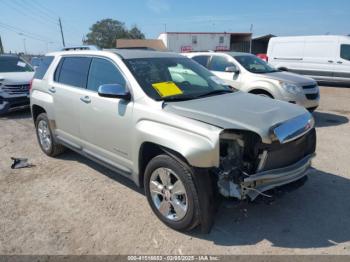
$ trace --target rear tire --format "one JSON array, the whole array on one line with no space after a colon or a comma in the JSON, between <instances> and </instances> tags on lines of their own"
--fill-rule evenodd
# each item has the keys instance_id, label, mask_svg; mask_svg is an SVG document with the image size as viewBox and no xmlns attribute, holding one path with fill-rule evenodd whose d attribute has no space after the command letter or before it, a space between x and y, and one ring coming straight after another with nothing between
<instances>
[{"instance_id":1,"label":"rear tire","mask_svg":"<svg viewBox=\"0 0 350 262\"><path fill-rule=\"evenodd\" d=\"M41 150L47 155L53 157L58 155L64 152L66 148L62 145L56 142L49 124L49 120L46 113L40 113L35 122L35 125L37 137Z\"/></svg>"},{"instance_id":2,"label":"rear tire","mask_svg":"<svg viewBox=\"0 0 350 262\"><path fill-rule=\"evenodd\" d=\"M145 171L144 182L145 191L149 204L153 211L162 222L175 230L188 231L197 226L199 222L199 211L200 209L198 195L193 179L193 170L185 163L178 161L167 155L163 154L155 157L148 164Z\"/></svg>"}]
</instances>

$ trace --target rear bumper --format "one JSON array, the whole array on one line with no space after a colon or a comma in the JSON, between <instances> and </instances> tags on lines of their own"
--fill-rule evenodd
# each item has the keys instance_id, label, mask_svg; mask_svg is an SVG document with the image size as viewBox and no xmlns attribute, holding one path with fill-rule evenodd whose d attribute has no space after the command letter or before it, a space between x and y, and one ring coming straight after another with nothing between
<instances>
[{"instance_id":1,"label":"rear bumper","mask_svg":"<svg viewBox=\"0 0 350 262\"><path fill-rule=\"evenodd\" d=\"M243 198L249 197L252 201L262 192L284 185L291 183L300 179L308 175L311 165L311 161L315 154L309 155L304 158L296 163L287 167L266 171L261 172L250 176L244 179L243 183L241 183L242 193Z\"/></svg>"},{"instance_id":2,"label":"rear bumper","mask_svg":"<svg viewBox=\"0 0 350 262\"><path fill-rule=\"evenodd\" d=\"M29 95L27 94L14 95L10 95L5 93L0 93L0 114L4 114L10 111L20 108L24 107L28 107L30 103Z\"/></svg>"}]
</instances>

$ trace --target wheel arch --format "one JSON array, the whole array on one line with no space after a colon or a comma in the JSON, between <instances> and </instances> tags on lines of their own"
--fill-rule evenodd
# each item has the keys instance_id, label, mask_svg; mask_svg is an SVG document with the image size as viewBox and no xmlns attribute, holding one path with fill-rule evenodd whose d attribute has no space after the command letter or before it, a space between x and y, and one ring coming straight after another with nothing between
<instances>
[{"instance_id":1,"label":"wheel arch","mask_svg":"<svg viewBox=\"0 0 350 262\"><path fill-rule=\"evenodd\" d=\"M46 110L42 107L38 105L34 104L31 108L32 116L34 123L35 123L38 116L42 113L46 113Z\"/></svg>"},{"instance_id":2,"label":"wheel arch","mask_svg":"<svg viewBox=\"0 0 350 262\"><path fill-rule=\"evenodd\" d=\"M158 144L151 142L144 142L140 147L139 153L138 156L138 168L139 172L138 182L141 188L143 186L144 172L149 162L155 157L162 154L166 154L172 157L178 161L183 162L190 166L190 165L186 158L180 153L176 151Z\"/></svg>"},{"instance_id":3,"label":"wheel arch","mask_svg":"<svg viewBox=\"0 0 350 262\"><path fill-rule=\"evenodd\" d=\"M273 98L275 97L271 94L272 93L264 89L260 88L255 88L257 89L253 89L249 91L249 93L258 95L259 94L265 94L271 97L272 98Z\"/></svg>"}]
</instances>

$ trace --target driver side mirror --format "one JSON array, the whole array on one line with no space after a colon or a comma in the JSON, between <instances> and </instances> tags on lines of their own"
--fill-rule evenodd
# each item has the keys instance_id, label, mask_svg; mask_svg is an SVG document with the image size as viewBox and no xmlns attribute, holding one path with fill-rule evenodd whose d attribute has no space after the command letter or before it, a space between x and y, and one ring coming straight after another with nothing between
<instances>
[{"instance_id":1,"label":"driver side mirror","mask_svg":"<svg viewBox=\"0 0 350 262\"><path fill-rule=\"evenodd\" d=\"M123 86L119 84L106 84L99 86L98 91L99 96L104 97L114 98L118 98L126 100L130 100L131 98L131 96L128 90Z\"/></svg>"},{"instance_id":2,"label":"driver side mirror","mask_svg":"<svg viewBox=\"0 0 350 262\"><path fill-rule=\"evenodd\" d=\"M228 72L238 74L240 72L238 68L235 66L229 66L225 68L225 72Z\"/></svg>"}]
</instances>

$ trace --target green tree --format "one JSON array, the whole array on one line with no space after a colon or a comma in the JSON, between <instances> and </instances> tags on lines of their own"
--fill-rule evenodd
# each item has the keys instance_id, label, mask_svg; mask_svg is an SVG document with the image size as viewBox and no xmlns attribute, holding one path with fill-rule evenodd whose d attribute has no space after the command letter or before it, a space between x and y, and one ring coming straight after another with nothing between
<instances>
[{"instance_id":1,"label":"green tree","mask_svg":"<svg viewBox=\"0 0 350 262\"><path fill-rule=\"evenodd\" d=\"M144 39L145 37L145 35L136 27L138 26L133 26L129 31L129 33L128 31L129 37L127 38L134 39Z\"/></svg>"},{"instance_id":2,"label":"green tree","mask_svg":"<svg viewBox=\"0 0 350 262\"><path fill-rule=\"evenodd\" d=\"M96 45L101 48L114 48L116 43L116 39L130 38L135 39L144 39L144 35L135 25L130 31L126 28L124 23L117 20L109 19L104 19L97 22L91 26L90 31L86 36L86 44Z\"/></svg>"}]
</instances>

